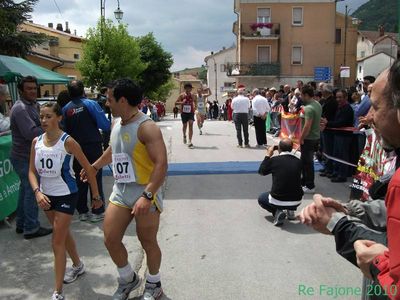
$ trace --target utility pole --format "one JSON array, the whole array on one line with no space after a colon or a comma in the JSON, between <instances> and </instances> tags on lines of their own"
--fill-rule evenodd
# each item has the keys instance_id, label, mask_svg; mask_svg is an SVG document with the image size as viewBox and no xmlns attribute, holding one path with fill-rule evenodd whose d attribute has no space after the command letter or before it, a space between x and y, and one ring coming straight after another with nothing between
<instances>
[{"instance_id":1,"label":"utility pole","mask_svg":"<svg viewBox=\"0 0 400 300\"><path fill-rule=\"evenodd\" d=\"M345 8L345 18L344 35L344 54L343 65L345 68L347 61L347 38L348 20L348 5L346 5ZM345 79L346 78L342 77L342 88L345 88Z\"/></svg>"}]
</instances>

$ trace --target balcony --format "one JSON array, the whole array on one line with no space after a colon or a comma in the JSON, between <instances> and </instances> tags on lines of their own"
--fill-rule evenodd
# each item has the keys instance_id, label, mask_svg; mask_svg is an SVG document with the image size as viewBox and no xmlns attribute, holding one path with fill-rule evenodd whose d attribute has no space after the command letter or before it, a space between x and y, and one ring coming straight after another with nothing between
<instances>
[{"instance_id":1,"label":"balcony","mask_svg":"<svg viewBox=\"0 0 400 300\"><path fill-rule=\"evenodd\" d=\"M280 76L280 63L257 63L247 64L227 63L227 76L233 77L242 76Z\"/></svg>"},{"instance_id":2,"label":"balcony","mask_svg":"<svg viewBox=\"0 0 400 300\"><path fill-rule=\"evenodd\" d=\"M252 22L254 23L241 23L241 29L240 27L241 34L241 38L246 39L279 39L280 37L280 23L260 23ZM270 29L262 25L265 24L263 25L269 24ZM257 24L259 25L257 28Z\"/></svg>"}]
</instances>

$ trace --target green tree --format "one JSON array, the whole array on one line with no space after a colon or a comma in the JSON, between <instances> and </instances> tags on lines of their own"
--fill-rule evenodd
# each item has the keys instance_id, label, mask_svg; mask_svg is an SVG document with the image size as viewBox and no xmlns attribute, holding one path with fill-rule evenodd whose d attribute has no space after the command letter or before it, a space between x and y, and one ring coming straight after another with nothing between
<instances>
[{"instance_id":1,"label":"green tree","mask_svg":"<svg viewBox=\"0 0 400 300\"><path fill-rule=\"evenodd\" d=\"M162 98L171 91L168 90L171 86L170 82L171 74L169 70L173 63L172 55L164 50L160 44L156 40L152 32L146 35L138 38L137 39L140 49L140 57L143 62L147 64L146 69L140 74L140 83L144 90L145 95L151 97L151 95L160 95L156 98Z\"/></svg>"},{"instance_id":2,"label":"green tree","mask_svg":"<svg viewBox=\"0 0 400 300\"><path fill-rule=\"evenodd\" d=\"M155 90L150 92L146 95L152 100L166 102L166 101L171 94L172 91L175 87L174 80L173 82L172 77L170 77L170 79L165 83L161 86L159 87Z\"/></svg>"},{"instance_id":3,"label":"green tree","mask_svg":"<svg viewBox=\"0 0 400 300\"><path fill-rule=\"evenodd\" d=\"M143 63L140 57L140 50L138 42L132 37L128 33L126 25L120 24L116 27L111 20L104 20L104 22L99 21L95 28L90 28L87 33L86 41L83 48L83 59L76 65L84 78L85 83L90 86L99 88L111 81L118 78L129 77L134 80L140 81L140 75L145 70L147 65Z\"/></svg>"},{"instance_id":4,"label":"green tree","mask_svg":"<svg viewBox=\"0 0 400 300\"><path fill-rule=\"evenodd\" d=\"M207 69L203 64L200 69L198 77L199 77L199 78L202 82L207 84Z\"/></svg>"},{"instance_id":5,"label":"green tree","mask_svg":"<svg viewBox=\"0 0 400 300\"><path fill-rule=\"evenodd\" d=\"M31 18L30 14L33 10L33 7L38 0L27 0L17 4L13 1L9 0L0 0L0 54L14 56L25 57L33 47L46 41L46 35L42 34L38 34L20 31L18 30L18 26Z\"/></svg>"},{"instance_id":6,"label":"green tree","mask_svg":"<svg viewBox=\"0 0 400 300\"><path fill-rule=\"evenodd\" d=\"M398 32L398 0L371 0L361 6L356 10L352 16L357 18L362 21L361 25L359 26L359 30L365 30L378 31L379 25L383 25L386 32Z\"/></svg>"}]
</instances>

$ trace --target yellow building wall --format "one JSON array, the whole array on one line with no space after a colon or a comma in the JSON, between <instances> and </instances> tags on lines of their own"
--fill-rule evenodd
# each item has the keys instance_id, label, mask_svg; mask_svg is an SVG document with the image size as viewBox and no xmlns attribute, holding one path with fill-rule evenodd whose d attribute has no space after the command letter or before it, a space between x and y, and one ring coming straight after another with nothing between
<instances>
[{"instance_id":1,"label":"yellow building wall","mask_svg":"<svg viewBox=\"0 0 400 300\"><path fill-rule=\"evenodd\" d=\"M357 52L358 30L357 26L352 24L352 18L348 16L347 26L346 49L346 66L350 67L350 78L345 78L343 82L345 87L352 85L356 79L357 75ZM341 44L335 44L335 85L339 86L342 84L342 80L340 78L340 67L344 65L345 47L345 42L344 44L345 36L345 16L338 13L336 17L336 28L341 28L342 35L341 36Z\"/></svg>"},{"instance_id":2,"label":"yellow building wall","mask_svg":"<svg viewBox=\"0 0 400 300\"><path fill-rule=\"evenodd\" d=\"M281 68L281 76L313 76L315 66L334 66L335 10L335 3L288 3L250 4L242 3L240 6L240 15L241 23L255 23L257 20L257 8L270 8L271 14L271 23L280 23L280 35L279 48ZM253 63L257 61L249 61L254 55L257 43L249 42L243 38L241 41L241 56L240 58L242 63ZM292 26L292 7L303 7L303 26ZM292 46L303 46L303 65L292 65ZM266 38L259 39L260 43ZM273 52L272 56L277 56Z\"/></svg>"},{"instance_id":3,"label":"yellow building wall","mask_svg":"<svg viewBox=\"0 0 400 300\"><path fill-rule=\"evenodd\" d=\"M83 47L82 38L69 34L64 33L44 26L28 23L23 23L20 28L26 31L38 33L43 33L51 37L54 37L58 39L58 46L49 47L49 45L39 46L35 50L42 54L55 57L62 60L69 61L61 65L58 62L49 60L34 55L30 55L26 58L31 62L41 66L45 68L72 78L81 79L82 77L79 71L75 66L75 62L79 61L83 55ZM40 87L42 97L47 89L51 95L58 95L59 92L66 89L63 85L45 85ZM75 53L79 55L79 60L74 57Z\"/></svg>"}]
</instances>

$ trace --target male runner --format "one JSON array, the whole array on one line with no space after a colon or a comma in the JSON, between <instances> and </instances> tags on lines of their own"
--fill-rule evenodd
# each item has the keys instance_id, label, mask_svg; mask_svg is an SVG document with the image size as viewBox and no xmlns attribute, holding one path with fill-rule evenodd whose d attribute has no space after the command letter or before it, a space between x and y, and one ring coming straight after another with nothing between
<instances>
[{"instance_id":1,"label":"male runner","mask_svg":"<svg viewBox=\"0 0 400 300\"><path fill-rule=\"evenodd\" d=\"M200 88L199 88L197 92L197 104L196 117L200 135L202 135L202 130L206 116L206 105L207 99L211 94L211 92L209 88L204 89Z\"/></svg>"},{"instance_id":2,"label":"male runner","mask_svg":"<svg viewBox=\"0 0 400 300\"><path fill-rule=\"evenodd\" d=\"M162 198L159 190L163 183L167 172L167 158L166 149L160 129L148 116L139 111L138 107L142 98L142 91L131 79L121 79L114 82L107 90L107 103L114 117L120 117L122 121L116 121L112 130L109 147L104 153L92 166L97 170L112 162L115 181L112 194L109 199L110 203L106 211L104 222L104 230L105 244L113 261L117 265L119 286L113 297L113 300L124 300L128 298L130 292L139 287L140 283L139 277L133 270L128 261L128 253L122 241L125 232L132 219L135 218L137 236L147 256L148 273L145 286L144 300L160 299L162 292L160 277L161 252L156 238L158 230L160 214L162 210Z\"/></svg>"},{"instance_id":3,"label":"male runner","mask_svg":"<svg viewBox=\"0 0 400 300\"><path fill-rule=\"evenodd\" d=\"M185 83L184 88L185 92L180 95L174 105L181 105L181 117L183 125L183 141L185 145L187 142L187 138L186 133L188 122L189 124L189 142L188 147L191 149L195 148L192 143L193 129L194 116L195 108L197 105L197 96L194 94L192 94L192 85L189 83Z\"/></svg>"}]
</instances>

